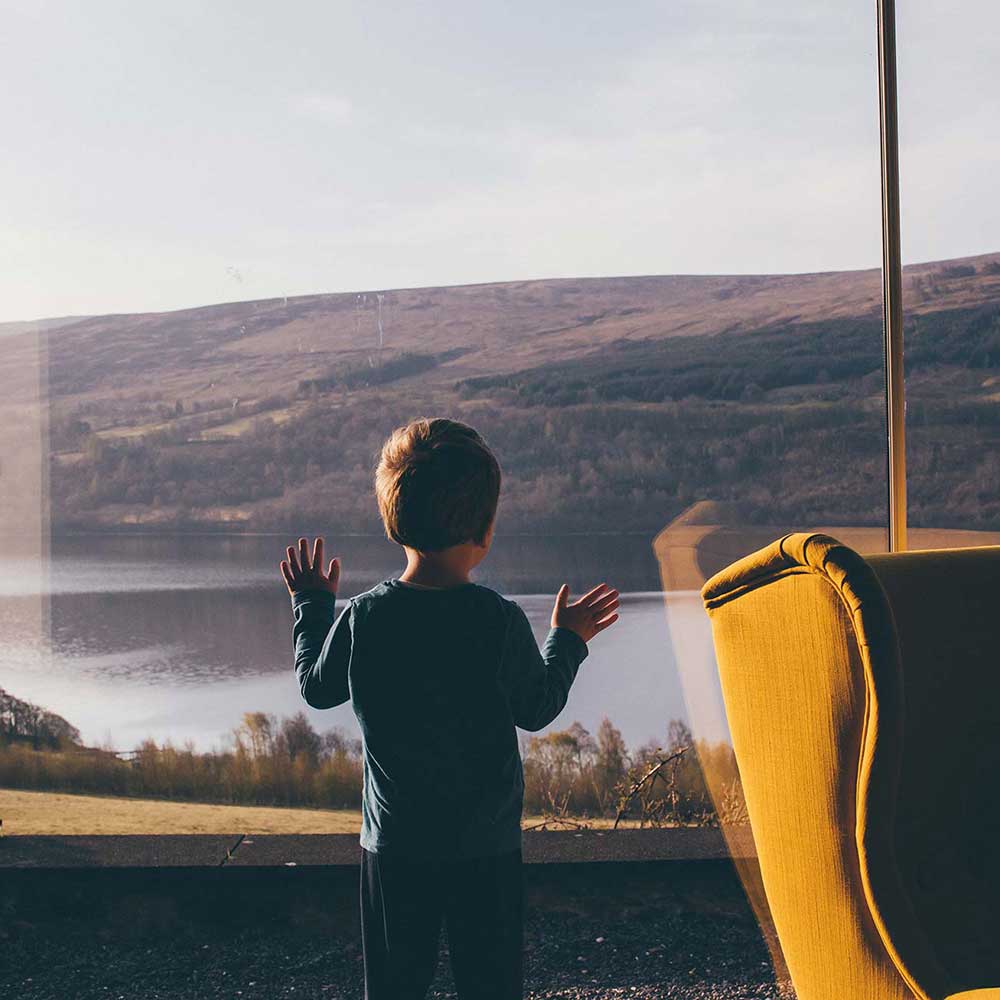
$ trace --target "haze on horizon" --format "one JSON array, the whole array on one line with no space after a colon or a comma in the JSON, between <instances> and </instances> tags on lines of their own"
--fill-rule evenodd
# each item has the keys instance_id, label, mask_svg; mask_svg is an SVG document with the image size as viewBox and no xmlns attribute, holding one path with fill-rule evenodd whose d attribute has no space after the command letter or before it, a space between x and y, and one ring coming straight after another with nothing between
<instances>
[{"instance_id":1,"label":"haze on horizon","mask_svg":"<svg viewBox=\"0 0 1000 1000\"><path fill-rule=\"evenodd\" d=\"M439 0L414 8L294 0L280 11L260 2L137 6L114 0L79 7L64 0L13 0L6 5L0 56L7 71L0 101L6 155L0 162L5 205L0 221L0 321L78 314L168 310L210 303L363 289L450 285L537 278L683 273L798 273L876 267L880 259L878 134L873 4L812 0L790 7L775 0L637 1L626 16L606 1L489 7ZM981 0L964 5L961 18L944 18L930 0L916 0L899 11L899 33L904 255L909 262L959 257L1000 249L1000 202L993 196L1000 113L1000 13Z\"/></svg>"}]
</instances>

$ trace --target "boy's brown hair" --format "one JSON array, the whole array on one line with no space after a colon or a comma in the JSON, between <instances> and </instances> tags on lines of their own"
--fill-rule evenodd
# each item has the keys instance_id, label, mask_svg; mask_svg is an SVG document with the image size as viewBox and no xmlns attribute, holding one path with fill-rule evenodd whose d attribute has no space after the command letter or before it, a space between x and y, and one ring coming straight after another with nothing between
<instances>
[{"instance_id":1,"label":"boy's brown hair","mask_svg":"<svg viewBox=\"0 0 1000 1000\"><path fill-rule=\"evenodd\" d=\"M484 542L495 516L499 497L501 474L497 460L481 436L466 424L445 418L421 418L395 430L384 444L375 477L376 498L387 535L393 541L419 551L432 552L470 541L480 544Z\"/></svg>"}]
</instances>

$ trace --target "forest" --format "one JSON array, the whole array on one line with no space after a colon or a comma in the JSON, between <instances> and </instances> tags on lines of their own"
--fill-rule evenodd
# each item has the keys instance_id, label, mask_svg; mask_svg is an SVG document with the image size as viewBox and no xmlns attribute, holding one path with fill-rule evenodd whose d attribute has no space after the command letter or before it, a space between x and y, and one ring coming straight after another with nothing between
<instances>
[{"instance_id":1,"label":"forest","mask_svg":"<svg viewBox=\"0 0 1000 1000\"><path fill-rule=\"evenodd\" d=\"M370 482L379 444L393 427L424 412L448 413L477 425L497 451L505 474L500 530L521 533L614 531L655 532L696 500L737 501L749 523L874 525L885 521L884 403L881 316L873 315L692 336L611 340L583 356L503 374L444 379L450 354L389 353L376 364L353 363L260 400L189 403L181 399L147 402L149 431L119 437L94 429L93 403L54 410L50 430L52 515L57 530L118 528L378 532ZM911 314L906 330L910 517L913 526L1000 529L1000 305ZM214 436L213 429L231 424L238 403L240 433Z\"/></svg>"}]
</instances>

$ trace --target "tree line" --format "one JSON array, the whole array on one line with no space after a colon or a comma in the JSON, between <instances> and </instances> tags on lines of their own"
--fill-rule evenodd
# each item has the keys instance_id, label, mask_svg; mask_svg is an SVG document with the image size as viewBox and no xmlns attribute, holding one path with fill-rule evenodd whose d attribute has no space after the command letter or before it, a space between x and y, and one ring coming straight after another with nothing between
<instances>
[{"instance_id":1,"label":"tree line","mask_svg":"<svg viewBox=\"0 0 1000 1000\"><path fill-rule=\"evenodd\" d=\"M83 747L77 731L67 724L50 739L33 739L30 724L19 724L23 732L15 735L6 724L0 736L0 787L212 803L360 809L363 766L360 741L337 729L318 733L303 712L281 719L263 712L248 713L229 735L227 748L201 753L190 744L181 747L147 740L127 756L108 749ZM711 824L741 816L742 798L733 752L728 745L697 742L686 725L677 719L668 724L665 741L652 741L630 750L612 721L604 719L593 737L578 721L563 730L522 737L526 813L552 819L614 817L620 810L627 819L656 825ZM682 749L689 748L663 778L631 796L627 795L662 755ZM724 794L716 806L705 773L711 774Z\"/></svg>"},{"instance_id":2,"label":"tree line","mask_svg":"<svg viewBox=\"0 0 1000 1000\"><path fill-rule=\"evenodd\" d=\"M80 732L62 717L37 705L17 698L0 687L0 745L10 746L15 744L27 746L37 751L42 749L55 750L80 744Z\"/></svg>"}]
</instances>

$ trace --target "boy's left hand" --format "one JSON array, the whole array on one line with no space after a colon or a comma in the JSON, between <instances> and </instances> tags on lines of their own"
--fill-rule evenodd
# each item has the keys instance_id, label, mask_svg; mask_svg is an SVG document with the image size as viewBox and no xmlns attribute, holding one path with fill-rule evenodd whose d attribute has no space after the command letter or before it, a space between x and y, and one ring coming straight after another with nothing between
<instances>
[{"instance_id":1,"label":"boy's left hand","mask_svg":"<svg viewBox=\"0 0 1000 1000\"><path fill-rule=\"evenodd\" d=\"M326 574L323 569L323 537L316 537L311 558L307 539L303 537L298 540L298 549L291 546L286 549L287 559L282 561L280 565L282 575L290 594L308 590L322 590L336 596L340 574L340 562L338 558L331 559Z\"/></svg>"}]
</instances>

